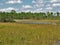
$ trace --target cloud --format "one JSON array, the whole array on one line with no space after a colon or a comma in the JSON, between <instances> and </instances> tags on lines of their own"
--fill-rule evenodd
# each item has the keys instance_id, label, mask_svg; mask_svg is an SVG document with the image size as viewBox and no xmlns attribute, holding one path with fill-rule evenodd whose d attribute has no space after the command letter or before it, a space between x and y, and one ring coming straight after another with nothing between
<instances>
[{"instance_id":1,"label":"cloud","mask_svg":"<svg viewBox=\"0 0 60 45\"><path fill-rule=\"evenodd\" d=\"M13 10L17 11L18 9L10 7L6 8L0 9L0 11L5 12L11 12L9 11Z\"/></svg>"},{"instance_id":2,"label":"cloud","mask_svg":"<svg viewBox=\"0 0 60 45\"><path fill-rule=\"evenodd\" d=\"M32 3L36 3L36 1L34 0L32 0Z\"/></svg>"},{"instance_id":3,"label":"cloud","mask_svg":"<svg viewBox=\"0 0 60 45\"><path fill-rule=\"evenodd\" d=\"M60 3L54 3L53 5L54 7L59 6L60 6Z\"/></svg>"},{"instance_id":4,"label":"cloud","mask_svg":"<svg viewBox=\"0 0 60 45\"><path fill-rule=\"evenodd\" d=\"M45 3L44 0L32 0L33 8L32 12L42 12L43 9L42 6L43 8Z\"/></svg>"},{"instance_id":5,"label":"cloud","mask_svg":"<svg viewBox=\"0 0 60 45\"><path fill-rule=\"evenodd\" d=\"M44 6L44 0L32 0L32 1L34 8L39 8L43 6Z\"/></svg>"},{"instance_id":6,"label":"cloud","mask_svg":"<svg viewBox=\"0 0 60 45\"><path fill-rule=\"evenodd\" d=\"M51 2L57 2L57 0L51 0Z\"/></svg>"},{"instance_id":7,"label":"cloud","mask_svg":"<svg viewBox=\"0 0 60 45\"><path fill-rule=\"evenodd\" d=\"M32 12L29 10L22 10L22 12Z\"/></svg>"},{"instance_id":8,"label":"cloud","mask_svg":"<svg viewBox=\"0 0 60 45\"><path fill-rule=\"evenodd\" d=\"M48 10L52 10L54 8L50 7L45 8Z\"/></svg>"},{"instance_id":9,"label":"cloud","mask_svg":"<svg viewBox=\"0 0 60 45\"><path fill-rule=\"evenodd\" d=\"M35 13L45 12L46 11L38 10L33 10L30 12Z\"/></svg>"},{"instance_id":10,"label":"cloud","mask_svg":"<svg viewBox=\"0 0 60 45\"><path fill-rule=\"evenodd\" d=\"M32 8L32 6L28 5L23 5L24 10L25 9Z\"/></svg>"},{"instance_id":11,"label":"cloud","mask_svg":"<svg viewBox=\"0 0 60 45\"><path fill-rule=\"evenodd\" d=\"M22 1L20 0L10 0L5 3L9 4L13 4L18 3L22 3Z\"/></svg>"},{"instance_id":12,"label":"cloud","mask_svg":"<svg viewBox=\"0 0 60 45\"><path fill-rule=\"evenodd\" d=\"M30 5L22 5L22 8L20 8L20 12L30 12L32 8L32 6Z\"/></svg>"},{"instance_id":13,"label":"cloud","mask_svg":"<svg viewBox=\"0 0 60 45\"><path fill-rule=\"evenodd\" d=\"M43 8L38 8L40 9L31 10L32 13L35 13L38 12L36 13L43 12Z\"/></svg>"},{"instance_id":14,"label":"cloud","mask_svg":"<svg viewBox=\"0 0 60 45\"><path fill-rule=\"evenodd\" d=\"M36 0L37 3L40 4L38 3L43 3L45 1L43 0Z\"/></svg>"},{"instance_id":15,"label":"cloud","mask_svg":"<svg viewBox=\"0 0 60 45\"><path fill-rule=\"evenodd\" d=\"M51 0L52 3L56 2L60 2L60 0Z\"/></svg>"}]
</instances>

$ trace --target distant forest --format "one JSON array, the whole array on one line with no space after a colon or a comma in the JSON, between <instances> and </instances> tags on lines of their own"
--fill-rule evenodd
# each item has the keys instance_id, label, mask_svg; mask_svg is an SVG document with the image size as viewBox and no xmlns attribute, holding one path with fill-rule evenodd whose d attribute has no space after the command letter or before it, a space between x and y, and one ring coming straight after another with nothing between
<instances>
[{"instance_id":1,"label":"distant forest","mask_svg":"<svg viewBox=\"0 0 60 45\"><path fill-rule=\"evenodd\" d=\"M51 12L45 12L47 13L43 12L37 13L26 12L22 12L18 13L14 10L11 10L11 12L0 12L0 22L13 22L15 18L16 19L20 19L20 20L24 19L28 19L39 20L46 20L44 19L49 20L60 20L60 13L58 12L55 13Z\"/></svg>"}]
</instances>

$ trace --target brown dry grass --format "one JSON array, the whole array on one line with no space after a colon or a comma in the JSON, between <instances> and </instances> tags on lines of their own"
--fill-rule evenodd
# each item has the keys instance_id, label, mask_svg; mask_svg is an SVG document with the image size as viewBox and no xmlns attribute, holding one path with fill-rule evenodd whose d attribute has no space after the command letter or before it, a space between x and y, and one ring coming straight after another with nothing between
<instances>
[{"instance_id":1,"label":"brown dry grass","mask_svg":"<svg viewBox=\"0 0 60 45\"><path fill-rule=\"evenodd\" d=\"M58 25L47 25L39 24L41 25L33 24L25 24L11 23L0 23L0 45L53 45L57 42L56 41L60 40L60 26Z\"/></svg>"}]
</instances>

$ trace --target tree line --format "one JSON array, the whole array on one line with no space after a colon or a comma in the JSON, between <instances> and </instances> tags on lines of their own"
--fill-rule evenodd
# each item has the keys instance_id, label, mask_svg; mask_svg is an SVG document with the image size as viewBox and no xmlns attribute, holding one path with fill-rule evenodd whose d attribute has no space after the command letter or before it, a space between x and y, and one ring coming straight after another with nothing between
<instances>
[{"instance_id":1,"label":"tree line","mask_svg":"<svg viewBox=\"0 0 60 45\"><path fill-rule=\"evenodd\" d=\"M46 20L44 19L53 20L60 20L60 13L58 12L55 13L51 12L45 12L47 13L43 12L37 13L26 12L22 12L18 13L14 10L11 10L11 12L0 12L0 22L14 22L14 19L20 19L20 20L24 19L28 19L39 20Z\"/></svg>"}]
</instances>

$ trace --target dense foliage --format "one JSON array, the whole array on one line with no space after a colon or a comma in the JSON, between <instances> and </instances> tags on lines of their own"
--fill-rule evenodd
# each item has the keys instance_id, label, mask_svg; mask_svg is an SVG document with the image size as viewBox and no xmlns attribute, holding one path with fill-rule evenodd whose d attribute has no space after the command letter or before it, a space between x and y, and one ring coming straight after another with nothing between
<instances>
[{"instance_id":1,"label":"dense foliage","mask_svg":"<svg viewBox=\"0 0 60 45\"><path fill-rule=\"evenodd\" d=\"M55 13L51 12L45 12L47 13L43 12L37 13L25 12L17 13L15 12L17 11L13 10L10 12L0 12L0 22L13 22L15 18L16 19L29 19L38 20L47 19L51 19L51 20L55 19L53 20L60 19L60 15L59 17L60 13L58 12Z\"/></svg>"}]
</instances>

